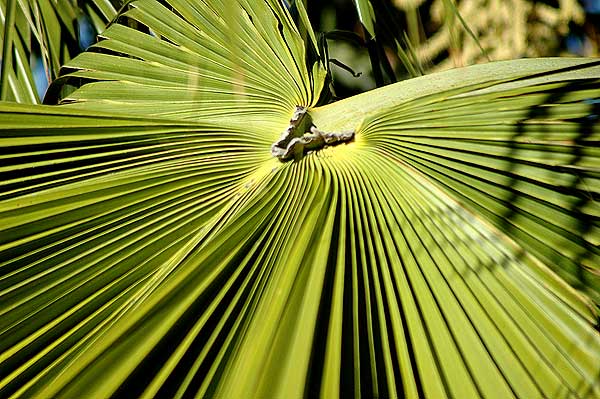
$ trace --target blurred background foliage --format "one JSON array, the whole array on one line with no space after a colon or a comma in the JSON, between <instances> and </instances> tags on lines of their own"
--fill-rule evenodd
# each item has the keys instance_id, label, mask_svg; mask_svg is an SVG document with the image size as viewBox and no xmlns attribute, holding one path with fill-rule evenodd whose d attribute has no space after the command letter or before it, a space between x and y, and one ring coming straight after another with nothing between
<instances>
[{"instance_id":1,"label":"blurred background foliage","mask_svg":"<svg viewBox=\"0 0 600 399\"><path fill-rule=\"evenodd\" d=\"M551 1L511 0L370 0L374 17L375 41L380 57L375 66L371 60L373 51L368 51L368 44L352 42L338 38L327 40L330 56L348 66L361 76L357 78L335 65L331 66L337 95L345 97L386 83L441 70L495 60L529 57L565 56L598 56L600 45L600 0L557 0ZM370 37L361 25L355 5L361 0L334 0L325 2L309 1L308 8L315 26L322 32L351 31L364 39Z\"/></svg>"},{"instance_id":2,"label":"blurred background foliage","mask_svg":"<svg viewBox=\"0 0 600 399\"><path fill-rule=\"evenodd\" d=\"M303 0L314 28L321 32L321 43L329 56L332 75L332 91L336 97L342 98L390 83L431 72L495 60L529 57L566 56L598 56L600 45L600 0L320 0ZM2 99L26 103L40 103L49 83L59 75L60 66L90 45L129 0L0 0L0 21L2 25L2 65L11 65L2 69L5 84L2 90ZM280 0L294 14L297 0ZM11 50L9 40L15 44Z\"/></svg>"}]
</instances>

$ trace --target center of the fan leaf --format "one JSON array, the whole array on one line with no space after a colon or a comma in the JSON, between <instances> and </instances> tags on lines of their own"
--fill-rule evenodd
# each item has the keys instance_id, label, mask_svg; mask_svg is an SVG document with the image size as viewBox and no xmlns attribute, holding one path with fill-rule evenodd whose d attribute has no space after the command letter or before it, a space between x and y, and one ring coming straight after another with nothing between
<instances>
[{"instance_id":1,"label":"center of the fan leaf","mask_svg":"<svg viewBox=\"0 0 600 399\"><path fill-rule=\"evenodd\" d=\"M309 113L306 107L297 106L288 126L283 132L279 139L272 145L271 150L272 155L283 161L294 159L299 160L304 154L321 149L327 146L351 141L354 139L355 131L349 131L337 133L333 132L322 132L315 126Z\"/></svg>"}]
</instances>

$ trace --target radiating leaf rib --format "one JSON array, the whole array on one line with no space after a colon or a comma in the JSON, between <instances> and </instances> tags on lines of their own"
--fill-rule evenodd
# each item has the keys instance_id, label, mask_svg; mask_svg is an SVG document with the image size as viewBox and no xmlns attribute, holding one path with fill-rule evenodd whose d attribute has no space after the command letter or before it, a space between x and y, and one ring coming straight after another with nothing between
<instances>
[{"instance_id":1,"label":"radiating leaf rib","mask_svg":"<svg viewBox=\"0 0 600 399\"><path fill-rule=\"evenodd\" d=\"M302 259L302 264L298 270L291 296L286 305L286 317L282 319L278 327L283 330L276 342L282 350L287 352L278 351L276 347L272 349L272 355L269 366L274 370L281 369L272 376L264 376L261 388L265 395L285 396L292 392L310 394L306 382L311 365L310 361L314 353L307 350L314 342L320 304L323 294L324 275L327 268L327 257L333 226L323 223L331 222L336 208L328 205L337 198L335 193L325 193L323 189L329 186L330 178L327 174L323 175L319 164L315 163L308 168L319 183L315 198L307 201L306 216L300 215L303 229L295 238L296 244L287 256L280 258L287 260L280 263L279 268L289 268L290 259ZM279 380L278 390L274 392L271 383ZM296 242L307 242L308 246L304 248ZM285 359L278 359L285 353ZM322 225L326 228L319 231Z\"/></svg>"},{"instance_id":2,"label":"radiating leaf rib","mask_svg":"<svg viewBox=\"0 0 600 399\"><path fill-rule=\"evenodd\" d=\"M502 389L506 389L506 386L498 383L502 381L502 377L495 374L488 369L485 373L482 368L481 372L472 374L477 379L480 375L482 379L489 379L488 375L493 376L492 380L496 383L488 381L479 385L480 389L484 390L491 389L497 394ZM451 247L446 248L438 244L442 248L444 248L444 255L446 258L436 262L439 266L441 271L445 269L444 274L447 275L453 273L448 271L448 266L452 265L459 266L462 262L451 249ZM483 314L480 312L468 320L461 320L460 325L468 326L471 320L477 320L479 325L483 324L486 320ZM466 304L472 305L473 298L464 289L467 287L461 286L459 281L458 287L460 288L461 297ZM461 331L457 336L467 336L475 332L467 329ZM476 341L467 346L473 350L478 350ZM455 317L461 317L461 311L451 313ZM510 391L504 391L502 395L507 396L511 396ZM487 331L480 336L489 336L491 332ZM435 230L430 229L432 236L435 237ZM440 229L439 233L446 234L448 233ZM441 241L440 238L433 238L437 242ZM455 239L455 243L460 243L460 239ZM475 306L473 312L480 310ZM485 359L480 350L479 355ZM478 364L487 366L487 363L483 364ZM513 376L515 379L519 377ZM411 395L415 397L419 395ZM425 215L428 213L422 213Z\"/></svg>"},{"instance_id":3,"label":"radiating leaf rib","mask_svg":"<svg viewBox=\"0 0 600 399\"><path fill-rule=\"evenodd\" d=\"M350 188L353 192L353 199L354 211L353 216L355 225L354 244L356 251L357 267L356 285L357 295L355 319L357 334L354 339L360 344L356 348L358 357L357 362L364 364L363 369L367 374L364 380L366 387L361 386L361 390L365 389L370 390L378 397L379 393L377 367L375 353L373 321L372 296L372 289L369 281L368 264L371 239L365 225L367 221L364 217L364 200L355 171L351 167L348 171ZM360 343L362 339L362 349Z\"/></svg>"},{"instance_id":4,"label":"radiating leaf rib","mask_svg":"<svg viewBox=\"0 0 600 399\"><path fill-rule=\"evenodd\" d=\"M320 395L328 397L339 397L340 393L342 345L343 333L344 289L349 290L343 286L347 274L346 265L345 245L347 238L347 204L348 198L344 188L343 177L336 173L332 173L332 183L333 189L340 197L339 204L336 209L337 213L336 218L330 225L336 224L338 235L333 237L330 249L331 262L335 262L334 280L332 290L331 308L327 309L331 315L327 327L328 334L324 352L322 381Z\"/></svg>"},{"instance_id":5,"label":"radiating leaf rib","mask_svg":"<svg viewBox=\"0 0 600 399\"><path fill-rule=\"evenodd\" d=\"M291 237L298 233L299 224L291 222L309 210L302 203L311 201L315 194L315 186L308 179L298 179L299 183L295 184L294 180L290 181L291 189L297 190L297 203L291 203L291 209L298 210L284 215L288 224L287 234L289 234L275 264L264 292L265 296L259 305L243 343L255 342L274 345L271 349L262 350L254 344L247 347L254 354L246 353L246 347L242 347L232 367L232 372L221 382L219 390L215 393L218 397L222 391L226 397L230 394L234 396L264 389L264 383L268 381L273 385L273 380L268 378L268 372L281 372L281 367L268 367L274 360L273 356L282 356L288 349L280 348L276 350L280 337L286 334L286 322L281 319L283 308L289 306L287 302L291 299L288 295L292 294L292 287L288 286L295 280L291 276L297 275L301 258L294 255ZM239 381L239 384L224 383L228 378ZM277 390L277 386L270 385L270 390ZM297 392L298 387L290 387L293 392ZM308 224L306 228L310 229L314 228L312 224ZM255 324L254 320L262 320L262 323ZM276 294L277 292L286 293L286 295ZM284 261L286 268L281 267Z\"/></svg>"},{"instance_id":6,"label":"radiating leaf rib","mask_svg":"<svg viewBox=\"0 0 600 399\"><path fill-rule=\"evenodd\" d=\"M249 185L250 172L259 164L246 154L252 154L253 142L245 149L236 144L227 151L241 151L237 171L230 159L205 146L198 146L204 141L222 141L224 137L198 125L187 135L178 134L182 143L192 150L179 161L173 162L164 145L147 146L145 142L152 137L152 131L147 129L143 140L135 141L125 137L121 144L114 141L121 131L126 135L128 122L134 126L128 128L134 131L145 124L142 120L117 122L113 133L109 127L103 127L106 135L86 134L88 127L78 126L99 123L91 116L63 118L59 134L71 125L74 137L77 133L81 142L103 141L104 137L113 138L110 147L140 145L145 151L153 151L165 160L163 169L155 160L150 166L141 165L125 151L120 153L126 160L126 167L121 170L104 166L99 177L70 184L76 196L69 195L69 185L47 189L40 194L27 200L30 204L25 209L22 194L6 192L16 199L3 201L5 236L4 255L13 257L13 261L3 264L3 286L10 289L3 292L3 312L10 312L3 316L3 334L12 338L3 340L5 349L27 336L27 329L22 329L24 322L31 332L50 322L45 328L2 355L6 361L34 344L61 325L70 325L82 317L76 313L88 308L83 315L110 299L117 292L109 286L119 284L119 275L138 262L146 271L135 273L123 283L130 285L138 279L146 279L165 268L172 268L166 260L181 258L178 247L189 245L210 216L231 198L231 189L244 190L238 179L244 175L244 185ZM29 305L36 303L37 309L58 309L73 306L74 293L84 290L90 280L95 281L95 305L82 303L53 321L59 315L46 310L43 317L38 310L34 323L30 307L23 307L24 300ZM28 370L34 370L53 361L55 355L33 358ZM50 204L57 198L72 198L70 211L66 202L54 208L55 220L53 229ZM43 128L44 137L38 135L32 148L53 141L53 132ZM165 256L143 258L157 249L156 244L167 238L174 244L158 251ZM24 151L19 158L15 158L14 170L28 166L26 145L21 147ZM143 285L131 293L126 303L133 303L147 295ZM87 207L79 209L81 202L74 199L84 196L86 185L90 195ZM16 220L19 226L13 234L8 229L15 211L19 213ZM114 198L115 209L97 193L104 191ZM62 151L58 147L53 156L68 155L74 149L67 147ZM163 142L168 132L161 126L156 137ZM138 185L129 195L129 202L123 202L127 191L124 187ZM22 380L10 377L3 382L12 386ZM43 291L37 291L32 282L43 281ZM22 115L30 120L37 115L28 112ZM38 205L40 216L29 210ZM103 280L107 286L108 292L99 288ZM6 301L12 297L19 301L11 305ZM30 215L29 229L24 227L28 223L25 214ZM70 341L69 333L59 340ZM20 242L14 242L19 236L23 237ZM29 132L34 135L36 130L30 128ZM49 113L42 113L39 117L46 117ZM93 145L92 150L98 151L98 147ZM11 107L17 111L25 108ZM54 116L60 116L63 112L59 111ZM98 121L103 121L104 117L100 115ZM72 215L70 223L66 215ZM268 149L268 142L262 149ZM54 252L53 256L44 255Z\"/></svg>"},{"instance_id":7,"label":"radiating leaf rib","mask_svg":"<svg viewBox=\"0 0 600 399\"><path fill-rule=\"evenodd\" d=\"M566 96L559 92L555 83L517 88L508 84L499 85L510 90L483 90L481 99L476 95L461 95L455 100L451 98L438 104L433 103L418 112L416 117L400 108L380 120L372 119L365 136L380 140L382 151L409 163L452 190L479 209L483 208L497 226L514 226L517 238L539 254L573 285L585 278L592 288L591 295L597 295L598 277L585 268L596 269L598 225L591 218L588 228L581 225L580 209L584 209L592 215L596 214L593 188L597 183L596 174L600 162L595 153L586 147L587 140L593 141L598 131L594 123L585 120L593 117L594 104L585 102L598 96L597 67L593 66L582 75L591 78L586 84L580 79L572 84L573 88ZM571 129L575 143L546 130L547 123L564 120L580 121L572 127L579 131L580 140ZM494 131L493 123L517 125L510 136L502 142L478 134L473 125L481 125L483 131ZM526 127L535 144L513 142L522 140L521 126ZM545 157L532 158L527 148L536 146ZM439 123L432 117L419 117L418 113L433 111L440 116ZM494 157L485 145L488 141L498 156ZM460 127L469 124L468 130L460 134ZM463 108L465 121L452 122L461 117ZM564 165L582 165L576 168L560 167ZM456 135L461 141L451 144ZM564 87L570 87L568 81L560 84ZM548 196L554 197L552 202L544 199ZM526 84L537 80L525 79ZM443 113L447 105L449 113ZM442 133L449 127L450 133ZM399 132L390 136L390 131ZM584 205L591 200L591 206ZM503 147L504 153L497 152Z\"/></svg>"},{"instance_id":8,"label":"radiating leaf rib","mask_svg":"<svg viewBox=\"0 0 600 399\"><path fill-rule=\"evenodd\" d=\"M351 308L349 317L350 321L346 322L347 329L351 329L352 333L350 337L344 340L351 342L346 346L352 348L352 356L346 356L346 362L352 360L352 369L346 368L346 376L342 375L342 381L349 385L351 380L353 386L347 388L350 393L353 393L354 397L360 397L363 387L367 381L361 383L361 363L359 347L360 343L359 326L359 290L358 271L360 266L356 240L362 241L363 237L357 228L355 221L355 212L358 212L355 202L356 200L353 182L347 172L341 176L344 176L347 196L348 200L348 231L350 232L346 246L346 251L350 254L349 259L351 275L350 286L350 305L345 305ZM367 367L365 362L363 368ZM339 167L346 167L343 164Z\"/></svg>"},{"instance_id":9,"label":"radiating leaf rib","mask_svg":"<svg viewBox=\"0 0 600 399\"><path fill-rule=\"evenodd\" d=\"M305 44L287 12L275 1L137 1L112 25L92 51L74 60L55 88L84 79L81 87L65 97L62 106L31 108L0 103L0 177L0 294L2 298L0 330L0 396L290 397L311 396L501 397L582 397L600 395L597 320L597 292L598 195L597 104L600 73L596 60L524 60L471 67L408 81L309 111L317 127L325 132L357 131L353 142L319 150L284 164L270 156L269 147L286 127L295 105L314 106L321 93L324 69L320 64L307 65ZM149 35L127 27L127 21L147 26Z\"/></svg>"},{"instance_id":10,"label":"radiating leaf rib","mask_svg":"<svg viewBox=\"0 0 600 399\"><path fill-rule=\"evenodd\" d=\"M256 258L252 250L244 261L257 260L250 266L252 270L245 280L245 285L253 284L246 290L239 289L235 297L240 297L243 293L246 300L233 327L228 331L221 327L227 320L223 318L200 355L195 362L194 367L187 371L186 378L178 390L177 394L178 398L187 390L194 376L197 372L202 362L206 360L207 353L211 350L211 343L215 341L221 333L227 336L202 386L198 392L199 396L206 396L209 383L216 385L216 379L214 375L217 371L218 366L222 366L222 362L228 352L230 353L234 344L235 337L239 335L252 316L253 310L256 306L262 290L275 261L278 249L285 239L282 221L285 210L279 209L277 215L269 220L269 224L264 228L260 238L256 240L254 251L260 250L260 254ZM262 244L271 234L274 241L272 246L266 246ZM236 315L232 311L227 313L230 317ZM238 305L233 300L231 306Z\"/></svg>"},{"instance_id":11,"label":"radiating leaf rib","mask_svg":"<svg viewBox=\"0 0 600 399\"><path fill-rule=\"evenodd\" d=\"M355 129L357 123L368 115L373 116L383 109L394 109L400 106L406 106L418 111L423 104L435 103L453 95L467 94L481 90L502 90L504 82L519 87L535 85L537 81L550 82L560 81L564 75L566 80L572 79L577 80L577 75L589 73L597 80L598 61L594 59L560 58L526 59L503 61L450 70L436 74L434 78L430 76L424 76L390 85L315 109L312 113L315 124L325 131ZM530 77L530 81L524 78Z\"/></svg>"},{"instance_id":12,"label":"radiating leaf rib","mask_svg":"<svg viewBox=\"0 0 600 399\"><path fill-rule=\"evenodd\" d=\"M365 213L363 217L370 222L370 234L374 242L377 251L369 261L374 269L372 278L374 287L376 291L380 291L379 284L380 277L378 276L379 270L383 274L385 279L389 269L393 268L393 263L388 263L389 256L386 252L383 245L378 236L386 233L386 227L378 224L372 216L376 213L371 205L378 205L378 199L373 190L372 182L366 179L362 183L362 191L370 194L364 204ZM387 314L397 314L397 308L395 312L390 310L384 311L384 309L394 304L395 300L391 292L388 291L387 304L381 303L378 304L381 338L381 342L388 342L389 338L386 332L387 328L385 321ZM395 378L392 372L395 365L390 364L391 358L386 358L388 364L385 364L385 368L388 373L387 378L387 389L390 393L399 390L396 386ZM387 224L385 220L381 220L378 222ZM383 344L381 348L386 348Z\"/></svg>"},{"instance_id":13,"label":"radiating leaf rib","mask_svg":"<svg viewBox=\"0 0 600 399\"><path fill-rule=\"evenodd\" d=\"M218 243L211 246L210 250L204 253L203 257L210 254L212 250L211 259L220 263L224 261L223 265L227 264L227 259L230 259L230 255L222 259L222 255L227 252L227 247L224 247ZM182 287L176 290L173 290L173 285L171 289L168 289L169 284L167 282L174 277L170 277L169 279L164 282L168 284L161 285L161 290L168 295L174 295L182 297L182 298L186 296L186 292L190 293L189 289L192 289L187 282L185 283L186 289ZM156 322L162 327L158 329L145 329L145 334L151 333L155 340L160 337L167 331L170 325L167 319L162 319L162 321L158 320ZM127 378L128 373L120 373L116 375L115 374L112 384L107 381L107 384L97 388L102 390L98 391L98 395L101 392L107 393L116 388L118 381ZM203 279L208 276L208 280L196 288L192 288L195 293L200 293L208 288L211 280L217 276L214 271L207 275L205 272L201 272L197 277L197 278ZM180 314L181 314L190 303L190 298L188 295L188 300L187 305L184 303L180 303L176 305L178 310L175 311ZM85 384L76 384L70 387L69 386L70 392L75 392L82 389L87 389ZM118 352L126 351L130 350L132 346L118 344ZM122 365L121 367L126 368L135 366L136 359L135 355L132 359L132 361ZM242 228L245 232L252 231L250 226L239 223L236 222L238 230L240 225ZM131 325L136 321L129 318L126 320L121 319L120 321L121 325L123 323ZM106 350L107 347L96 343L95 346L97 348L96 353L100 353L99 351ZM177 278L176 277L175 286L179 286L181 284L185 282L185 279ZM192 258L187 261L194 265L198 265L198 260ZM143 309L137 309L135 314L139 315L144 314ZM85 359L79 359L77 364L84 365ZM96 360L100 365L104 360L104 356ZM229 239L227 242L231 243L236 246L236 240ZM140 348L138 349L145 350L149 350L153 345L146 345L146 349ZM191 271L198 266L192 266L193 269L187 268L187 273L193 272ZM177 320L177 316L171 316L170 320ZM127 336L126 340L133 339L135 340L135 336L133 337ZM186 268L179 267L178 269L180 272ZM58 387L55 386L50 389L54 390ZM205 268L197 270L207 270ZM89 351L84 354L89 355ZM46 390L45 393L46 394L50 391ZM235 234L239 234L240 230L239 231ZM193 294L192 298L196 296ZM252 209L250 206L248 209ZM114 342L113 340L108 342ZM82 370L81 366L79 369ZM49 387L45 387L49 389Z\"/></svg>"},{"instance_id":14,"label":"radiating leaf rib","mask_svg":"<svg viewBox=\"0 0 600 399\"><path fill-rule=\"evenodd\" d=\"M78 71L64 78L80 77L100 81L85 86L64 100L76 102L69 107L103 110L109 112L126 110L130 113L185 119L214 119L216 109L228 107L227 117L241 120L249 113L288 115L295 105L313 105L318 98L323 82L322 76L317 80L311 77L303 58L305 49L291 20L276 12L280 8L260 2L247 5L236 2L217 5L172 1L168 3L178 11L177 15L155 1L140 0L130 3L130 9L124 15L149 27L158 37L136 31L118 24L113 25L103 33L104 39L93 48L117 51L119 55L84 54L68 65ZM147 72L138 73L141 65L148 65ZM208 101L214 108L203 107ZM153 97L149 96L152 91L157 94Z\"/></svg>"},{"instance_id":15,"label":"radiating leaf rib","mask_svg":"<svg viewBox=\"0 0 600 399\"><path fill-rule=\"evenodd\" d=\"M457 264L456 261L451 263L454 264L456 265ZM436 290L433 292L438 292L439 290L440 289ZM456 315L456 312L452 313L455 315ZM440 265L442 264L444 263L440 263ZM440 303L444 303L446 302L442 302ZM486 336L488 335L484 335L482 336ZM429 214L431 214L430 211ZM593 353L593 352L594 351L590 352ZM433 214L435 214L434 212Z\"/></svg>"},{"instance_id":16,"label":"radiating leaf rib","mask_svg":"<svg viewBox=\"0 0 600 399\"><path fill-rule=\"evenodd\" d=\"M221 285L221 290L214 299L211 305L201 319L199 319L194 328L182 343L179 350L174 352L169 361L161 371L160 377L154 378L153 383L144 393L145 396L154 397L160 388L164 388L165 382L186 352L191 346L210 316L212 316L215 309L223 299L231 288L234 282L240 275L243 270L243 266L249 267L247 263L250 257L247 257L230 278L227 284ZM198 366L190 369L188 375L193 375L198 369L199 365L206 357L206 353L214 343L218 334L223 332L222 327L228 319L225 317L221 319L220 324L211 338L206 343L205 349L197 359ZM237 301L233 300L231 304L228 312L224 312L230 317L234 314L230 311L235 307ZM244 290L244 285L238 289L235 295L239 299ZM252 272L245 279L246 285L251 280ZM188 388L190 385L183 383L181 388ZM267 228L263 234L267 234L271 229ZM255 250L257 245L255 243Z\"/></svg>"}]
</instances>

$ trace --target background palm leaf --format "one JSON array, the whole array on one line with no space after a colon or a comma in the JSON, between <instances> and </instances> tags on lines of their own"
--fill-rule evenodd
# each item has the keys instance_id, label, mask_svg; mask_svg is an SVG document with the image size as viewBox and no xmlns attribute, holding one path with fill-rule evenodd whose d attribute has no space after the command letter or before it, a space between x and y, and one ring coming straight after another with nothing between
<instances>
[{"instance_id":1,"label":"background palm leaf","mask_svg":"<svg viewBox=\"0 0 600 399\"><path fill-rule=\"evenodd\" d=\"M600 68L597 61L568 59L515 61L465 68L407 81L309 111L317 127L325 131L357 130L354 142L311 153L298 161L282 163L270 156L269 148L285 128L295 105L313 107L324 97L325 69L315 58L314 34L307 30L308 45L279 2L160 2L134 1L91 51L73 60L52 91L58 106L1 105L0 290L0 391L2 396L162 396L269 397L311 395L343 395L429 397L593 397L600 394L598 315L598 151L598 107ZM132 20L146 28L146 34L134 31Z\"/></svg>"},{"instance_id":2,"label":"background palm leaf","mask_svg":"<svg viewBox=\"0 0 600 399\"><path fill-rule=\"evenodd\" d=\"M24 103L39 103L40 99L35 81L35 68L42 70L46 80L46 85L57 77L60 67L81 51L81 36L80 31L86 24L82 24L81 18L87 18L96 33L100 32L116 14L115 7L121 4L121 0L86 0L82 1L68 0L57 1L51 0L1 0L0 5L0 13L2 17L0 28L3 34L0 42L3 48L2 65L3 72L0 81L0 88L2 88L2 99Z\"/></svg>"}]
</instances>

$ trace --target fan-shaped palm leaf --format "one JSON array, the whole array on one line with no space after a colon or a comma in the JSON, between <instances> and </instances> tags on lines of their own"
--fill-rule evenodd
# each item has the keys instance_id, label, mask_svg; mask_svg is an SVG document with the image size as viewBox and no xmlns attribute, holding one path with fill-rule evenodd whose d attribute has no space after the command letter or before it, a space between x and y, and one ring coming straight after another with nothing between
<instances>
[{"instance_id":1,"label":"fan-shaped palm leaf","mask_svg":"<svg viewBox=\"0 0 600 399\"><path fill-rule=\"evenodd\" d=\"M352 394L374 397L593 397L600 394L600 336L593 327L597 320L598 284L598 135L599 63L593 60L526 60L477 66L414 79L319 108L325 69L304 60L314 48L312 38L306 46L284 9L276 2L169 1L169 7L153 0L137 0L91 51L73 60L53 92L61 106L1 105L0 290L0 391L2 396L142 396L287 397ZM270 155L270 147L285 129L296 105L309 107L314 124L323 131L356 130L354 142L312 152L295 161L281 162ZM127 27L129 20L147 27L147 34ZM61 90L85 82L70 94Z\"/></svg>"}]
</instances>

